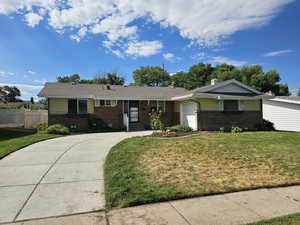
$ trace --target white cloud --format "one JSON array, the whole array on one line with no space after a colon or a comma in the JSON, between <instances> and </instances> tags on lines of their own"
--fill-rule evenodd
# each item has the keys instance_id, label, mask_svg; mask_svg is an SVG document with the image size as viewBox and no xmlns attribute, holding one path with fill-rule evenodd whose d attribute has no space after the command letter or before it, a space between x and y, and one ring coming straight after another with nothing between
<instances>
[{"instance_id":1,"label":"white cloud","mask_svg":"<svg viewBox=\"0 0 300 225\"><path fill-rule=\"evenodd\" d=\"M174 59L174 54L170 53L167 53L163 54L163 56L166 60L171 61Z\"/></svg>"},{"instance_id":2,"label":"white cloud","mask_svg":"<svg viewBox=\"0 0 300 225\"><path fill-rule=\"evenodd\" d=\"M242 61L230 59L226 57L220 56L214 56L216 57L211 57L207 62L214 64L226 64L233 65L239 67L244 66L248 63L246 61Z\"/></svg>"},{"instance_id":3,"label":"white cloud","mask_svg":"<svg viewBox=\"0 0 300 225\"><path fill-rule=\"evenodd\" d=\"M159 53L162 48L163 48L163 44L161 42L157 41L143 41L139 42L129 42L127 49L126 48L125 52L127 55L138 56L150 56Z\"/></svg>"},{"instance_id":4,"label":"white cloud","mask_svg":"<svg viewBox=\"0 0 300 225\"><path fill-rule=\"evenodd\" d=\"M37 73L31 70L26 71L29 73L27 74L35 75Z\"/></svg>"},{"instance_id":5,"label":"white cloud","mask_svg":"<svg viewBox=\"0 0 300 225\"><path fill-rule=\"evenodd\" d=\"M9 14L17 12L24 15L29 26L36 26L42 18L47 16L49 25L53 27L57 32L63 33L66 29L72 32L71 37L79 42L87 33L104 35L107 41L111 43L108 49L112 51L133 51L126 48L127 44L146 42L140 39L138 34L144 27L147 23L159 24L163 27L169 27L177 29L182 37L188 39L193 43L202 46L216 46L222 44L224 39L238 31L261 26L267 24L278 12L285 5L296 0L270 0L266 1L256 0L189 0L187 5L186 1L176 0L153 0L149 1L139 0L0 0L0 14ZM137 19L140 19L138 24L134 24Z\"/></svg>"},{"instance_id":6,"label":"white cloud","mask_svg":"<svg viewBox=\"0 0 300 225\"><path fill-rule=\"evenodd\" d=\"M43 80L34 80L35 83L45 84L47 81L46 79L41 79Z\"/></svg>"},{"instance_id":7,"label":"white cloud","mask_svg":"<svg viewBox=\"0 0 300 225\"><path fill-rule=\"evenodd\" d=\"M293 52L292 50L280 50L278 51L274 51L263 54L265 55L262 56L269 57L279 56Z\"/></svg>"},{"instance_id":8,"label":"white cloud","mask_svg":"<svg viewBox=\"0 0 300 225\"><path fill-rule=\"evenodd\" d=\"M43 18L43 17L38 14L34 13L30 12L32 13L29 13L25 15L25 19L27 23L28 26L33 27L37 26Z\"/></svg>"},{"instance_id":9,"label":"white cloud","mask_svg":"<svg viewBox=\"0 0 300 225\"><path fill-rule=\"evenodd\" d=\"M192 59L200 60L205 58L205 56L206 56L204 52L199 52L201 53L198 53L194 55L191 56Z\"/></svg>"},{"instance_id":10,"label":"white cloud","mask_svg":"<svg viewBox=\"0 0 300 225\"><path fill-rule=\"evenodd\" d=\"M15 74L11 72L0 71L0 77L14 76L13 75Z\"/></svg>"}]
</instances>

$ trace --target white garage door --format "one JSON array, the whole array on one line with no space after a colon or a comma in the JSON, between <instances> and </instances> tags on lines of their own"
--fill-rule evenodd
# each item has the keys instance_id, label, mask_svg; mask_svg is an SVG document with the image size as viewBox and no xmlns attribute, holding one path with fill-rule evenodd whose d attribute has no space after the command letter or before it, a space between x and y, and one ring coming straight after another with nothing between
<instances>
[{"instance_id":1,"label":"white garage door","mask_svg":"<svg viewBox=\"0 0 300 225\"><path fill-rule=\"evenodd\" d=\"M190 127L194 130L196 130L198 129L197 122L197 104L195 103L182 103L181 106L181 125L185 125Z\"/></svg>"}]
</instances>

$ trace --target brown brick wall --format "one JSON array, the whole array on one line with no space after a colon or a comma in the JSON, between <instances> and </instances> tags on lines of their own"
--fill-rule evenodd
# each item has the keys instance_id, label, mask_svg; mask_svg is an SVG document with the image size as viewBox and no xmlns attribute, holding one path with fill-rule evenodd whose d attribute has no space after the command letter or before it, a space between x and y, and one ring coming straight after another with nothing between
<instances>
[{"instance_id":1,"label":"brown brick wall","mask_svg":"<svg viewBox=\"0 0 300 225\"><path fill-rule=\"evenodd\" d=\"M51 125L56 124L60 124L70 128L71 125L76 125L77 127L76 131L77 130L87 130L88 128L88 120L90 117L90 115L53 115L49 114L48 117L48 124Z\"/></svg>"},{"instance_id":2,"label":"brown brick wall","mask_svg":"<svg viewBox=\"0 0 300 225\"><path fill-rule=\"evenodd\" d=\"M101 118L107 125L111 125L114 128L118 129L122 129L123 127L123 101L118 101L118 102L117 106L113 107L95 107L94 109L94 113L92 116L92 117Z\"/></svg>"},{"instance_id":3,"label":"brown brick wall","mask_svg":"<svg viewBox=\"0 0 300 225\"><path fill-rule=\"evenodd\" d=\"M212 131L217 131L222 127L226 128L224 129L229 129L233 126L238 126L242 128L246 128L251 129L257 124L262 123L262 119L263 119L261 111L255 111L233 112L227 112L207 111L200 111L202 112L198 112L198 126L199 130Z\"/></svg>"},{"instance_id":4,"label":"brown brick wall","mask_svg":"<svg viewBox=\"0 0 300 225\"><path fill-rule=\"evenodd\" d=\"M118 101L117 106L113 107L94 107L94 113L89 115L55 115L49 114L49 125L56 124L61 124L70 127L70 125L76 124L79 130L88 130L88 118L100 118L108 125L112 125L113 128L119 129L123 129L123 101ZM163 123L167 126L175 125L180 123L180 114L174 112L174 102L166 102L166 112L163 113L161 119ZM150 128L150 122L149 113L151 110L151 105L148 105L148 101L140 101L139 108L139 115L140 123L144 125L145 128Z\"/></svg>"},{"instance_id":5,"label":"brown brick wall","mask_svg":"<svg viewBox=\"0 0 300 225\"><path fill-rule=\"evenodd\" d=\"M179 122L177 123L177 117L180 117L175 113L174 112L174 102L172 102L168 101L167 103L166 101L166 111L162 114L161 119L165 126L169 126L174 125L179 123ZM139 117L140 115L140 122L146 127L144 128L150 127L150 119L149 114L151 111L151 105L152 104L148 105L148 101L140 101L140 112Z\"/></svg>"}]
</instances>

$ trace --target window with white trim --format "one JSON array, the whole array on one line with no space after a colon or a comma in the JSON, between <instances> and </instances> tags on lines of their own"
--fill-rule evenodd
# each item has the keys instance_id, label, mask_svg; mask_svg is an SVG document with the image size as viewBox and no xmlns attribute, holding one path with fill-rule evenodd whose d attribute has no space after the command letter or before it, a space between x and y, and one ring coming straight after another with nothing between
<instances>
[{"instance_id":1,"label":"window with white trim","mask_svg":"<svg viewBox=\"0 0 300 225\"><path fill-rule=\"evenodd\" d=\"M226 112L233 112L240 111L240 101L238 100L224 100L222 106L223 104L223 111Z\"/></svg>"},{"instance_id":2,"label":"window with white trim","mask_svg":"<svg viewBox=\"0 0 300 225\"><path fill-rule=\"evenodd\" d=\"M115 107L117 104L117 100L95 100L95 107Z\"/></svg>"}]
</instances>

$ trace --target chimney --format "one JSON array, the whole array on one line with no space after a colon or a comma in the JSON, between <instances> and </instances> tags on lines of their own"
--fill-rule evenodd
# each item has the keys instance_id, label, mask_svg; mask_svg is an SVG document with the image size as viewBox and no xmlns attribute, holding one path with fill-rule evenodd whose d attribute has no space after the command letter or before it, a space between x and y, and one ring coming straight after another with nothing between
<instances>
[{"instance_id":1,"label":"chimney","mask_svg":"<svg viewBox=\"0 0 300 225\"><path fill-rule=\"evenodd\" d=\"M218 82L218 79L212 79L211 81L211 85L214 85L218 84L219 80Z\"/></svg>"}]
</instances>

